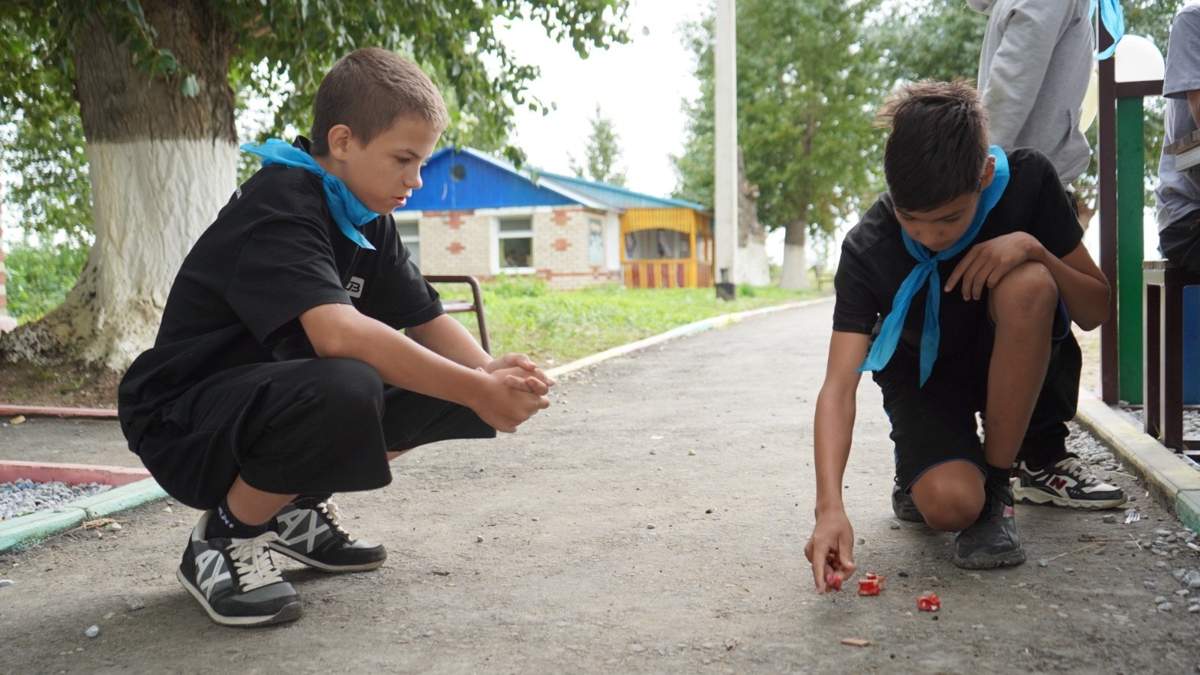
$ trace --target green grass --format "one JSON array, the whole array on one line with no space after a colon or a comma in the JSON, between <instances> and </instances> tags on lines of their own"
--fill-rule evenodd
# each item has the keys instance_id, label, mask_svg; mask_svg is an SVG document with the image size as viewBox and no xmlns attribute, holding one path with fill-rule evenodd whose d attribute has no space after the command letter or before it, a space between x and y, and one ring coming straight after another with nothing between
<instances>
[{"instance_id":1,"label":"green grass","mask_svg":"<svg viewBox=\"0 0 1200 675\"><path fill-rule=\"evenodd\" d=\"M511 278L483 284L484 304L493 354L521 351L545 366L559 365L605 349L660 333L675 327L717 315L816 297L817 291L788 291L774 287L766 288L740 287L736 301L717 301L713 288L630 290L617 285L608 285L573 291L551 291L543 281L530 278ZM440 289L445 300L465 297L460 287L447 285ZM475 333L474 315L456 314L458 318Z\"/></svg>"}]
</instances>

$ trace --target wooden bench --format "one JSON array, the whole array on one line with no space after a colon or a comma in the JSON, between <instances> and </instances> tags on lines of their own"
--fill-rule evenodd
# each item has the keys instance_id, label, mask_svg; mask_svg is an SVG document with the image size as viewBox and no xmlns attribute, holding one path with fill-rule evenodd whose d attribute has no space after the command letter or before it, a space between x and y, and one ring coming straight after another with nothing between
<instances>
[{"instance_id":1,"label":"wooden bench","mask_svg":"<svg viewBox=\"0 0 1200 675\"><path fill-rule=\"evenodd\" d=\"M1200 285L1200 276L1172 265L1164 260L1151 260L1143 262L1143 337L1145 349L1145 362L1143 370L1144 420L1145 431L1176 452L1200 451L1200 438L1184 439L1183 434L1183 290L1185 286Z\"/></svg>"},{"instance_id":2,"label":"wooden bench","mask_svg":"<svg viewBox=\"0 0 1200 675\"><path fill-rule=\"evenodd\" d=\"M474 313L476 317L481 346L486 352L491 353L490 344L479 283L474 277L465 275L425 275L425 280L433 284L450 283L465 284L470 287L472 296L470 301L461 300L443 301L443 308L446 313Z\"/></svg>"}]
</instances>

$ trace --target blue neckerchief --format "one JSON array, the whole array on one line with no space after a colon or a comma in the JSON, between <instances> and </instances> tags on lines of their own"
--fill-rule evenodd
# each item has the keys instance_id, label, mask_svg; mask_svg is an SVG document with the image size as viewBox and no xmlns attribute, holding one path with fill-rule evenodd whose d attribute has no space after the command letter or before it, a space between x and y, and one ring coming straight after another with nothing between
<instances>
[{"instance_id":1,"label":"blue neckerchief","mask_svg":"<svg viewBox=\"0 0 1200 675\"><path fill-rule=\"evenodd\" d=\"M1102 52L1097 52L1095 58L1099 60L1105 60L1113 55L1118 44L1124 36L1125 28L1123 10L1119 0L1091 0L1089 12L1089 21L1093 18L1099 6L1102 23L1108 30L1113 40L1112 44Z\"/></svg>"},{"instance_id":2,"label":"blue neckerchief","mask_svg":"<svg viewBox=\"0 0 1200 675\"><path fill-rule=\"evenodd\" d=\"M881 370L887 365L896 350L911 302L922 286L927 284L925 311L920 347L920 386L928 379L937 356L940 340L939 310L942 291L938 264L954 257L967 248L977 236L986 217L1001 197L1009 181L1009 167L1006 155L999 146L991 145L988 152L995 158L994 179L982 193L971 224L964 234L950 247L932 256L927 248L911 239L901 227L901 235L905 248L917 263L901 285L894 297L891 311L884 320L879 334L872 343L870 351L858 372Z\"/></svg>"},{"instance_id":3,"label":"blue neckerchief","mask_svg":"<svg viewBox=\"0 0 1200 675\"><path fill-rule=\"evenodd\" d=\"M328 172L306 151L278 139L268 139L263 145L244 144L240 147L243 151L262 157L262 165L267 166L276 164L308 170L321 178L327 203L334 220L343 234L361 248L372 250L376 249L360 230L363 226L381 215L370 210L354 195L341 179Z\"/></svg>"}]
</instances>

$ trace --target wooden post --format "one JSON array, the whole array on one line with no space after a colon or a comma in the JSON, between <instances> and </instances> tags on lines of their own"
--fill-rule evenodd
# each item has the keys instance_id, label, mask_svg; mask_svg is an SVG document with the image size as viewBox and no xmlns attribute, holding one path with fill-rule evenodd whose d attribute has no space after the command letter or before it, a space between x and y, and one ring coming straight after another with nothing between
<instances>
[{"instance_id":1,"label":"wooden post","mask_svg":"<svg viewBox=\"0 0 1200 675\"><path fill-rule=\"evenodd\" d=\"M1100 267L1113 290L1109 297L1109 319L1101 327L1100 349L1101 353L1101 396L1104 403L1115 404L1119 397L1118 347L1117 260L1116 124L1115 115L1115 72L1113 59L1099 61L1098 151L1099 175L1098 198L1099 221ZM1099 30L1099 48L1104 51L1114 41L1101 21Z\"/></svg>"}]
</instances>

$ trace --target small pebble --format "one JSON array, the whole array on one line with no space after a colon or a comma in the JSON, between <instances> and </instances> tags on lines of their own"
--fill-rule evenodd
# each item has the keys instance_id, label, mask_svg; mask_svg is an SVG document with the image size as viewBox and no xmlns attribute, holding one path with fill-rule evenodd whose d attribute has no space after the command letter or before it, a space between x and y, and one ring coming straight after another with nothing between
<instances>
[{"instance_id":1,"label":"small pebble","mask_svg":"<svg viewBox=\"0 0 1200 675\"><path fill-rule=\"evenodd\" d=\"M1200 604L1196 604L1189 606L1187 611L1190 613L1200 613Z\"/></svg>"},{"instance_id":2,"label":"small pebble","mask_svg":"<svg viewBox=\"0 0 1200 675\"><path fill-rule=\"evenodd\" d=\"M11 586L15 584L15 582L9 579L0 579L0 588Z\"/></svg>"},{"instance_id":3,"label":"small pebble","mask_svg":"<svg viewBox=\"0 0 1200 675\"><path fill-rule=\"evenodd\" d=\"M713 509L711 508L709 508L705 510L705 514L711 514L713 513Z\"/></svg>"},{"instance_id":4,"label":"small pebble","mask_svg":"<svg viewBox=\"0 0 1200 675\"><path fill-rule=\"evenodd\" d=\"M1048 567L1049 562L1045 559L1040 559L1038 562L1039 567L1043 568Z\"/></svg>"},{"instance_id":5,"label":"small pebble","mask_svg":"<svg viewBox=\"0 0 1200 675\"><path fill-rule=\"evenodd\" d=\"M1173 608L1173 604L1169 602L1162 602L1157 607L1158 611L1163 612L1170 612Z\"/></svg>"},{"instance_id":6,"label":"small pebble","mask_svg":"<svg viewBox=\"0 0 1200 675\"><path fill-rule=\"evenodd\" d=\"M100 628L96 625L90 625L84 632L85 636L89 638L94 638L98 636L100 632Z\"/></svg>"},{"instance_id":7,"label":"small pebble","mask_svg":"<svg viewBox=\"0 0 1200 675\"><path fill-rule=\"evenodd\" d=\"M901 529L901 526L897 523L894 522L889 525L889 529L893 530L897 530Z\"/></svg>"},{"instance_id":8,"label":"small pebble","mask_svg":"<svg viewBox=\"0 0 1200 675\"><path fill-rule=\"evenodd\" d=\"M484 541L484 537L477 535L476 538L476 543L483 543Z\"/></svg>"},{"instance_id":9,"label":"small pebble","mask_svg":"<svg viewBox=\"0 0 1200 675\"><path fill-rule=\"evenodd\" d=\"M646 529L650 530L654 530L656 526L653 524L647 524Z\"/></svg>"},{"instance_id":10,"label":"small pebble","mask_svg":"<svg viewBox=\"0 0 1200 675\"><path fill-rule=\"evenodd\" d=\"M1102 521L1106 524L1115 524L1117 521L1116 515L1109 514L1102 517Z\"/></svg>"},{"instance_id":11,"label":"small pebble","mask_svg":"<svg viewBox=\"0 0 1200 675\"><path fill-rule=\"evenodd\" d=\"M139 597L130 597L125 600L127 608L131 611L137 611L143 609L145 606L144 601Z\"/></svg>"},{"instance_id":12,"label":"small pebble","mask_svg":"<svg viewBox=\"0 0 1200 675\"><path fill-rule=\"evenodd\" d=\"M688 454L690 456L694 456L697 454L695 450L693 450L689 449Z\"/></svg>"}]
</instances>

